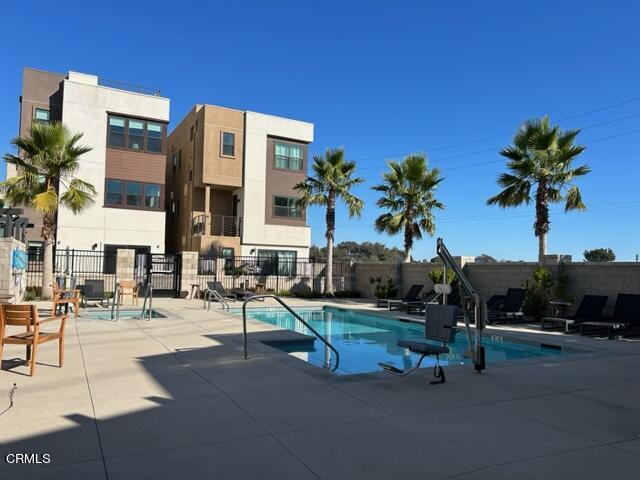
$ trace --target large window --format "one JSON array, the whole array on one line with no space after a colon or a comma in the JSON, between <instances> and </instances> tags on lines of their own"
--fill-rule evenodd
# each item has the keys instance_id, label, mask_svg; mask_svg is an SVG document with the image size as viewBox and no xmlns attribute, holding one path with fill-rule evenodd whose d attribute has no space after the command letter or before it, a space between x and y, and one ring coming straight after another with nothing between
<instances>
[{"instance_id":1,"label":"large window","mask_svg":"<svg viewBox=\"0 0 640 480\"><path fill-rule=\"evenodd\" d=\"M222 155L227 156L233 157L235 154L235 134L226 132L222 132Z\"/></svg>"},{"instance_id":2,"label":"large window","mask_svg":"<svg viewBox=\"0 0 640 480\"><path fill-rule=\"evenodd\" d=\"M126 120L121 117L110 116L109 119L108 144L110 147L123 148L125 147L125 128Z\"/></svg>"},{"instance_id":3,"label":"large window","mask_svg":"<svg viewBox=\"0 0 640 480\"><path fill-rule=\"evenodd\" d=\"M108 147L125 149L137 151L144 151L152 153L162 153L164 149L164 142L166 125L162 123L113 115L109 115L108 120Z\"/></svg>"},{"instance_id":4,"label":"large window","mask_svg":"<svg viewBox=\"0 0 640 480\"><path fill-rule=\"evenodd\" d=\"M50 112L48 109L40 108L35 108L34 115L34 119L39 122L49 122L50 120Z\"/></svg>"},{"instance_id":5,"label":"large window","mask_svg":"<svg viewBox=\"0 0 640 480\"><path fill-rule=\"evenodd\" d=\"M128 119L128 148L132 150L144 150L144 121L138 120Z\"/></svg>"},{"instance_id":6,"label":"large window","mask_svg":"<svg viewBox=\"0 0 640 480\"><path fill-rule=\"evenodd\" d=\"M119 180L106 180L105 204L109 206L122 206L123 202L123 182Z\"/></svg>"},{"instance_id":7,"label":"large window","mask_svg":"<svg viewBox=\"0 0 640 480\"><path fill-rule=\"evenodd\" d=\"M160 186L156 184L145 184L144 188L145 204L145 208L156 209L160 209Z\"/></svg>"},{"instance_id":8,"label":"large window","mask_svg":"<svg viewBox=\"0 0 640 480\"><path fill-rule=\"evenodd\" d=\"M301 171L303 168L303 147L300 145L282 142L275 142L275 167L281 169L294 170Z\"/></svg>"},{"instance_id":9,"label":"large window","mask_svg":"<svg viewBox=\"0 0 640 480\"><path fill-rule=\"evenodd\" d=\"M295 251L263 250L258 250L257 262L260 270L260 275L271 275L292 276L296 276L297 254Z\"/></svg>"},{"instance_id":10,"label":"large window","mask_svg":"<svg viewBox=\"0 0 640 480\"><path fill-rule=\"evenodd\" d=\"M142 184L137 182L126 182L126 205L133 207L142 207Z\"/></svg>"},{"instance_id":11,"label":"large window","mask_svg":"<svg viewBox=\"0 0 640 480\"><path fill-rule=\"evenodd\" d=\"M274 198L273 211L273 215L279 217L298 218L302 218L302 209L296 205L297 198L276 196Z\"/></svg>"},{"instance_id":12,"label":"large window","mask_svg":"<svg viewBox=\"0 0 640 480\"><path fill-rule=\"evenodd\" d=\"M157 184L118 180L114 179L106 179L105 186L105 206L109 207L132 208L138 209L161 210L161 199L160 201L161 186Z\"/></svg>"}]
</instances>

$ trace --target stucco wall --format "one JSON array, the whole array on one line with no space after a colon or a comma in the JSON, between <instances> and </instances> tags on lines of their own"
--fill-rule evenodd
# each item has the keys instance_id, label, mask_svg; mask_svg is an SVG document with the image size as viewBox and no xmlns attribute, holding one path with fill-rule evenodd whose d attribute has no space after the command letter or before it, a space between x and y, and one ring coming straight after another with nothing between
<instances>
[{"instance_id":1,"label":"stucco wall","mask_svg":"<svg viewBox=\"0 0 640 480\"><path fill-rule=\"evenodd\" d=\"M313 124L251 112L245 112L245 148L244 187L241 191L239 208L243 217L243 255L252 248L277 248L291 250L297 249L299 257L307 256L311 238L310 227L306 226L295 227L280 225L265 225L266 199L267 195L266 188L267 135L306 142L313 142Z\"/></svg>"}]
</instances>

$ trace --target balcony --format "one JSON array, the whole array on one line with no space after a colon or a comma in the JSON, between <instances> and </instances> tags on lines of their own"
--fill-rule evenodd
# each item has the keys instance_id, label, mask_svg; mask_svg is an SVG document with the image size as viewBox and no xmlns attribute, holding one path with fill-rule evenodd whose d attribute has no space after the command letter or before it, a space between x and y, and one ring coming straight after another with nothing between
<instances>
[{"instance_id":1,"label":"balcony","mask_svg":"<svg viewBox=\"0 0 640 480\"><path fill-rule=\"evenodd\" d=\"M200 235L228 237L238 237L241 235L242 221L242 217L210 214L200 214L192 218L192 222L191 231L193 236Z\"/></svg>"}]
</instances>

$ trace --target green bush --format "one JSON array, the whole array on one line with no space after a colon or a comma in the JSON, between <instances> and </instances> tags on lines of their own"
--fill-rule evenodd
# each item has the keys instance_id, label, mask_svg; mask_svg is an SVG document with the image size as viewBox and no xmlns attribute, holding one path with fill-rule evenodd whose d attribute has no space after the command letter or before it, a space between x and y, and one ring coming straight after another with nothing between
<instances>
[{"instance_id":1,"label":"green bush","mask_svg":"<svg viewBox=\"0 0 640 480\"><path fill-rule=\"evenodd\" d=\"M381 277L370 277L369 281L374 287L374 295L379 299L391 299L395 297L398 290L395 284L394 278L390 276L385 279Z\"/></svg>"},{"instance_id":2,"label":"green bush","mask_svg":"<svg viewBox=\"0 0 640 480\"><path fill-rule=\"evenodd\" d=\"M537 267L532 274L533 282L531 286L527 280L524 286L526 291L525 296L525 313L534 316L536 320L540 321L546 310L548 303L551 299L554 283L553 275L550 270L544 267Z\"/></svg>"},{"instance_id":3,"label":"green bush","mask_svg":"<svg viewBox=\"0 0 640 480\"><path fill-rule=\"evenodd\" d=\"M450 286L455 279L455 273L450 269L447 270L447 278L446 282L443 282L444 274L444 267L436 268L431 270L428 274L428 276L434 284L448 283Z\"/></svg>"},{"instance_id":4,"label":"green bush","mask_svg":"<svg viewBox=\"0 0 640 480\"><path fill-rule=\"evenodd\" d=\"M38 297L38 289L35 287L28 287L25 292L24 301L33 301L37 299Z\"/></svg>"},{"instance_id":5,"label":"green bush","mask_svg":"<svg viewBox=\"0 0 640 480\"><path fill-rule=\"evenodd\" d=\"M292 292L289 290L279 290L277 294L277 296L284 297L289 297L293 296Z\"/></svg>"},{"instance_id":6,"label":"green bush","mask_svg":"<svg viewBox=\"0 0 640 480\"><path fill-rule=\"evenodd\" d=\"M307 290L301 290L303 291L298 291L293 294L294 296L298 298L309 299L321 298L322 294L321 293Z\"/></svg>"}]
</instances>

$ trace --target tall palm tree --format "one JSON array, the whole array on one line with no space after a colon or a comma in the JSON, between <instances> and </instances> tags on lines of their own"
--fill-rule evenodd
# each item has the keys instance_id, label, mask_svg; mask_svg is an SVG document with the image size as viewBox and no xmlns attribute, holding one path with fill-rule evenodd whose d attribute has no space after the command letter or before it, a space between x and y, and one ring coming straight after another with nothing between
<instances>
[{"instance_id":1,"label":"tall palm tree","mask_svg":"<svg viewBox=\"0 0 640 480\"><path fill-rule=\"evenodd\" d=\"M437 187L443 179L438 168L428 169L427 160L424 154L408 155L402 162L391 161L387 163L390 170L383 175L383 183L372 188L383 194L376 203L379 207L390 211L379 216L375 221L375 229L381 233L385 232L394 235L404 230L404 263L411 262L411 253L414 240L423 238L421 233L425 232L431 236L435 233L434 209L444 209L444 205L435 198L434 194Z\"/></svg>"},{"instance_id":2,"label":"tall palm tree","mask_svg":"<svg viewBox=\"0 0 640 480\"><path fill-rule=\"evenodd\" d=\"M295 185L294 189L301 193L302 197L298 201L298 205L302 208L312 205L319 205L326 206L326 234L327 246L326 251L327 255L325 273L324 296L334 297L332 277L333 273L333 246L335 230L335 213L337 200L342 200L347 206L349 217L359 217L365 203L350 192L351 188L363 182L364 178L354 177L356 162L345 160L344 151L341 147L335 149L327 149L324 156L315 154L313 167L314 176L309 176L305 181Z\"/></svg>"},{"instance_id":3,"label":"tall palm tree","mask_svg":"<svg viewBox=\"0 0 640 480\"><path fill-rule=\"evenodd\" d=\"M533 228L539 242L539 261L541 264L547 251L547 235L550 229L549 204L564 202L564 212L586 209L579 188L572 184L573 180L590 172L590 168L585 164L574 169L572 161L585 150L586 146L573 144L580 130L563 131L557 126L551 126L549 116L539 119L532 119L523 123L513 137L513 144L501 150L500 154L508 159L507 165L508 173L502 173L496 182L503 189L496 195L488 199L487 204L496 204L503 208L512 207L528 204L535 198L535 222ZM535 186L535 194L531 193Z\"/></svg>"},{"instance_id":4,"label":"tall palm tree","mask_svg":"<svg viewBox=\"0 0 640 480\"><path fill-rule=\"evenodd\" d=\"M42 235L44 250L41 298L48 298L52 296L53 266L53 247L56 232L57 212L60 206L68 208L74 213L78 213L93 203L93 196L97 192L91 184L74 177L79 165L79 157L90 151L90 147L78 145L83 133L71 134L61 122L34 122L28 135L14 138L10 143L18 148L18 155L8 153L3 156L7 163L16 165L18 175L0 183L0 189L4 191L6 200L11 204L29 206L43 215Z\"/></svg>"}]
</instances>

